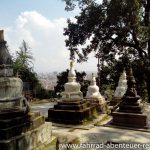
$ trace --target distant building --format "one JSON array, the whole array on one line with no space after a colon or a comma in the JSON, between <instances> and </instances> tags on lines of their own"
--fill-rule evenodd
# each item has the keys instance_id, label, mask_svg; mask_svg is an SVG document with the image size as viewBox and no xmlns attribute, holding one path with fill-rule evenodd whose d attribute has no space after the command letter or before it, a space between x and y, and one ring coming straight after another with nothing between
<instances>
[{"instance_id":1,"label":"distant building","mask_svg":"<svg viewBox=\"0 0 150 150\"><path fill-rule=\"evenodd\" d=\"M54 73L42 73L38 74L38 77L39 81L44 89L49 90L54 90L55 85L56 87L57 77L57 72L52 72Z\"/></svg>"}]
</instances>

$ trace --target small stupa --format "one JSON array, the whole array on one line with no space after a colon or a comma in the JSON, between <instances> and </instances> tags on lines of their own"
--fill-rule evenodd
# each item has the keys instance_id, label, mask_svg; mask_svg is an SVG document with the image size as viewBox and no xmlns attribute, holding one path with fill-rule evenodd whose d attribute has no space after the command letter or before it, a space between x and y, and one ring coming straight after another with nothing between
<instances>
[{"instance_id":1,"label":"small stupa","mask_svg":"<svg viewBox=\"0 0 150 150\"><path fill-rule=\"evenodd\" d=\"M29 111L29 106L26 100L23 96L22 93L23 83L21 79L13 76L13 64L11 56L6 46L6 42L4 39L4 37L3 30L0 30L0 109L1 111L5 110L20 110L25 112L25 113Z\"/></svg>"},{"instance_id":2,"label":"small stupa","mask_svg":"<svg viewBox=\"0 0 150 150\"><path fill-rule=\"evenodd\" d=\"M90 83L90 87L89 85L88 90L86 96L88 98L102 98L102 97L99 91L99 88L96 84L96 80L94 74L92 74L92 78Z\"/></svg>"},{"instance_id":3,"label":"small stupa","mask_svg":"<svg viewBox=\"0 0 150 150\"><path fill-rule=\"evenodd\" d=\"M99 88L96 84L96 79L94 75L95 74L92 74L92 78L90 84L89 88L88 86L88 90L86 96L86 97L90 102L98 104L97 105L97 110L99 111L106 112L107 108L107 105L104 97L100 94L99 89Z\"/></svg>"},{"instance_id":4,"label":"small stupa","mask_svg":"<svg viewBox=\"0 0 150 150\"><path fill-rule=\"evenodd\" d=\"M119 79L118 85L114 93L114 97L113 95L112 99L109 104L109 109L110 107L111 111L114 111L118 106L121 101L121 100L127 89L127 83L126 74L125 70L124 70Z\"/></svg>"},{"instance_id":5,"label":"small stupa","mask_svg":"<svg viewBox=\"0 0 150 150\"><path fill-rule=\"evenodd\" d=\"M143 113L143 109L144 105L143 104L140 96L136 94L138 93L137 92L135 88L135 83L136 83L132 72L132 68L129 68L127 78L127 88L126 92L122 98L120 105L119 103L119 108L114 112L112 113L113 119L111 124L114 125L127 127L138 128L147 128L147 116Z\"/></svg>"},{"instance_id":6,"label":"small stupa","mask_svg":"<svg viewBox=\"0 0 150 150\"><path fill-rule=\"evenodd\" d=\"M51 133L51 123L45 123L45 117L41 116L39 112L31 112L30 109L29 105L27 101L22 94L23 84L22 80L20 78L14 77L13 73L13 69L12 65L13 65L12 59L10 55L6 45L6 41L4 39L3 30L0 30L0 150L34 150L38 148L43 147L43 148L47 146L47 144L50 144L52 140Z\"/></svg>"},{"instance_id":7,"label":"small stupa","mask_svg":"<svg viewBox=\"0 0 150 150\"><path fill-rule=\"evenodd\" d=\"M127 89L127 85L126 74L124 70L119 79L118 85L116 89L114 94L113 101L120 102L121 100L121 99L125 93Z\"/></svg>"},{"instance_id":8,"label":"small stupa","mask_svg":"<svg viewBox=\"0 0 150 150\"><path fill-rule=\"evenodd\" d=\"M86 100L83 99L83 94L80 90L81 87L79 83L76 82L76 74L74 68L73 62L71 61L70 65L70 69L68 75L68 81L65 85L65 91L61 93L62 97L61 101L58 101L58 103L48 110L48 119L53 122L57 123L68 124L83 124L85 121L94 116L96 109L96 105L94 104L90 104L90 102Z\"/></svg>"},{"instance_id":9,"label":"small stupa","mask_svg":"<svg viewBox=\"0 0 150 150\"><path fill-rule=\"evenodd\" d=\"M68 81L69 82L65 83L64 89L65 87L65 91L61 93L63 101L64 100L68 100L81 99L83 98L83 94L80 90L81 86L77 81L76 83L76 75L74 67L74 61L71 61L70 64L70 69L68 75Z\"/></svg>"}]
</instances>

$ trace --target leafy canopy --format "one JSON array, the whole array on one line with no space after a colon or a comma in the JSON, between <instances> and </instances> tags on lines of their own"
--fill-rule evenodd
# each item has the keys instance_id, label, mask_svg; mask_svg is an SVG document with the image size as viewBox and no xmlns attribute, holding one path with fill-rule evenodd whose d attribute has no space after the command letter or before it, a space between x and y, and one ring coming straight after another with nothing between
<instances>
[{"instance_id":1,"label":"leafy canopy","mask_svg":"<svg viewBox=\"0 0 150 150\"><path fill-rule=\"evenodd\" d=\"M147 5L149 5L149 1L144 1L147 2L145 6L142 0L109 0L111 1L104 0L102 4L97 3L95 0L63 0L67 3L67 8L73 9L77 1L81 7L81 11L79 15L75 17L77 22L73 22L68 18L68 26L69 27L65 28L64 35L68 36L68 39L66 41L66 45L71 52L71 57L74 58L76 53L78 57L78 61L86 61L88 58L88 54L95 50L96 56L100 55L103 59L107 60L111 60L111 61L117 57L121 57L125 52L134 56L136 56L142 59L145 58L150 58L150 52L149 48L147 44L150 39L150 26L146 26L146 22L148 21L145 16L146 16L147 12L145 12ZM84 45L88 39L91 41L86 47L79 50L79 46Z\"/></svg>"}]
</instances>

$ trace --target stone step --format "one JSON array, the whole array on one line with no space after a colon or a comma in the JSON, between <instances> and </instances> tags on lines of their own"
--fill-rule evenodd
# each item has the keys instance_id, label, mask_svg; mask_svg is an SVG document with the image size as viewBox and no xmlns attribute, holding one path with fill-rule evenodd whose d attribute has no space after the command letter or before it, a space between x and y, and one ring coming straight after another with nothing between
<instances>
[{"instance_id":1,"label":"stone step","mask_svg":"<svg viewBox=\"0 0 150 150\"><path fill-rule=\"evenodd\" d=\"M111 123L113 125L123 126L127 127L140 128L147 128L147 116L143 114L130 113L120 112L114 112L112 113L113 119Z\"/></svg>"},{"instance_id":2,"label":"stone step","mask_svg":"<svg viewBox=\"0 0 150 150\"><path fill-rule=\"evenodd\" d=\"M8 118L6 119L1 119L0 117L0 129L7 128L14 126L17 124L22 124L26 122L32 121L33 120L37 117L41 115L40 114L39 112L33 112L35 113L30 112L29 114L24 114L24 116L21 116L9 119Z\"/></svg>"},{"instance_id":3,"label":"stone step","mask_svg":"<svg viewBox=\"0 0 150 150\"><path fill-rule=\"evenodd\" d=\"M119 111L121 112L134 113L138 113L142 114L142 108L140 106L136 106L124 105L120 105Z\"/></svg>"},{"instance_id":4,"label":"stone step","mask_svg":"<svg viewBox=\"0 0 150 150\"><path fill-rule=\"evenodd\" d=\"M24 116L26 113L23 111L19 109L3 109L1 110L0 111L0 119L12 119L12 118Z\"/></svg>"},{"instance_id":5,"label":"stone step","mask_svg":"<svg viewBox=\"0 0 150 150\"><path fill-rule=\"evenodd\" d=\"M81 104L77 105L65 105L65 103L61 103L61 104L54 105L54 109L67 110L81 110L86 108L87 106L88 108L88 104L86 103Z\"/></svg>"},{"instance_id":6,"label":"stone step","mask_svg":"<svg viewBox=\"0 0 150 150\"><path fill-rule=\"evenodd\" d=\"M84 100L79 100L75 101L74 99L74 101L72 100L68 101L70 100L62 100L64 101L60 101L59 100L58 105L79 105L85 103L90 103L88 101Z\"/></svg>"},{"instance_id":7,"label":"stone step","mask_svg":"<svg viewBox=\"0 0 150 150\"><path fill-rule=\"evenodd\" d=\"M63 110L53 109L53 108L48 110L48 120L49 120L56 123L72 124L83 124L85 120L87 120L91 117L92 117L96 108L94 107L96 106L93 106L89 107L85 108L87 109L77 110Z\"/></svg>"},{"instance_id":8,"label":"stone step","mask_svg":"<svg viewBox=\"0 0 150 150\"><path fill-rule=\"evenodd\" d=\"M54 150L56 149L56 145L57 139L51 135L51 128L52 124L48 122L41 125L39 127L24 133L18 136L14 136L14 137L7 140L0 140L0 150Z\"/></svg>"},{"instance_id":9,"label":"stone step","mask_svg":"<svg viewBox=\"0 0 150 150\"><path fill-rule=\"evenodd\" d=\"M0 140L6 140L11 138L15 136L17 136L23 133L23 132L27 132L28 131L36 128L43 124L44 124L45 120L46 119L42 116L39 116L34 119L23 123L19 123L16 125L14 125L8 128L7 127L2 129L0 129L0 133L1 137L0 135Z\"/></svg>"},{"instance_id":10,"label":"stone step","mask_svg":"<svg viewBox=\"0 0 150 150\"><path fill-rule=\"evenodd\" d=\"M3 129L8 128L12 126L15 126L17 124L24 124L25 122L29 122L28 117L29 116L26 116L22 117L18 117L11 119L7 119L3 120L5 119L0 119L0 129Z\"/></svg>"}]
</instances>

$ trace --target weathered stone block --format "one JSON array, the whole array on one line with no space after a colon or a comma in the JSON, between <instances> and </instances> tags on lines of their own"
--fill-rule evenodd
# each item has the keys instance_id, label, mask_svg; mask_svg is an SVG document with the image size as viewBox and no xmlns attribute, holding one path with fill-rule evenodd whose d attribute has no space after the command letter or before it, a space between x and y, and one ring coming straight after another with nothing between
<instances>
[{"instance_id":1,"label":"weathered stone block","mask_svg":"<svg viewBox=\"0 0 150 150\"><path fill-rule=\"evenodd\" d=\"M96 106L94 104L90 105L89 102L83 101L81 100L82 105L79 103L75 105L70 102L69 101L67 105L65 101L65 107L68 107L64 109L63 107L59 107L59 110L58 108L57 110L58 107L50 108L48 111L48 120L49 120L56 123L73 124L83 124L84 122L84 120L88 120L90 118L95 114L96 110ZM62 101L61 103L60 103L56 105L64 106ZM84 103L86 106L85 108L79 106L83 106ZM81 108L77 110L76 107L77 107Z\"/></svg>"},{"instance_id":2,"label":"weathered stone block","mask_svg":"<svg viewBox=\"0 0 150 150\"><path fill-rule=\"evenodd\" d=\"M114 125L124 126L127 127L142 128L147 128L147 116L143 114L126 113L122 112L114 112L112 113L113 119L113 120L111 124Z\"/></svg>"},{"instance_id":3,"label":"weathered stone block","mask_svg":"<svg viewBox=\"0 0 150 150\"><path fill-rule=\"evenodd\" d=\"M51 143L51 139L52 135L51 134L51 130L52 124L48 122L49 123L46 123L42 125L37 128L21 134L22 135L16 136L13 137L13 138L6 140L0 140L0 150L32 150L42 146L42 144L45 148L45 145L49 145Z\"/></svg>"}]
</instances>

